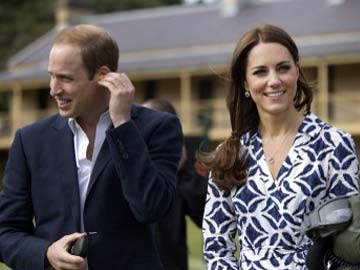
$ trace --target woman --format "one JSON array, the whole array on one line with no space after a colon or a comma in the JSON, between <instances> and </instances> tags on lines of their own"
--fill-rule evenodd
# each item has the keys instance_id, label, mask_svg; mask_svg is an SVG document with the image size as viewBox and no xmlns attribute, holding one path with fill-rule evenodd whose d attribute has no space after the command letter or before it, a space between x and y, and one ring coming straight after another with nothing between
<instances>
[{"instance_id":1,"label":"woman","mask_svg":"<svg viewBox=\"0 0 360 270\"><path fill-rule=\"evenodd\" d=\"M270 25L264 25L248 31L239 41L234 52L230 71L231 81L227 101L232 127L232 135L211 154L199 153L198 162L204 168L211 171L203 222L204 246L204 254L208 264L208 269L241 269L245 270L264 269L306 269L305 257L311 241L300 229L305 214L311 212L323 199L358 193L358 180L359 167L354 143L350 135L325 123L311 112L312 88L305 80L300 66L297 46L292 39L283 29ZM238 233L239 256L235 255L236 251L235 237Z\"/></svg>"}]
</instances>

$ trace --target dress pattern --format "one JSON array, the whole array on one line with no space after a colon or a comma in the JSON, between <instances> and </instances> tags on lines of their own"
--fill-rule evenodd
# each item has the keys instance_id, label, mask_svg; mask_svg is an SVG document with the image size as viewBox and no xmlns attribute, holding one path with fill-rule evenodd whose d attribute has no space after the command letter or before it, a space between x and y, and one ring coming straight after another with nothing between
<instances>
[{"instance_id":1,"label":"dress pattern","mask_svg":"<svg viewBox=\"0 0 360 270\"><path fill-rule=\"evenodd\" d=\"M355 145L350 135L325 123L313 114L309 114L304 119L299 128L293 144L279 171L277 178L273 180L264 156L261 138L258 132L248 132L240 139L248 152L248 177L246 185L240 188L224 191L219 190L210 177L203 222L204 254L209 270L273 270L307 270L305 263L306 253L312 242L300 229L305 214L309 213L325 199L340 196L357 194L359 189L359 167ZM238 241L239 252L236 251L237 247L235 241Z\"/></svg>"}]
</instances>

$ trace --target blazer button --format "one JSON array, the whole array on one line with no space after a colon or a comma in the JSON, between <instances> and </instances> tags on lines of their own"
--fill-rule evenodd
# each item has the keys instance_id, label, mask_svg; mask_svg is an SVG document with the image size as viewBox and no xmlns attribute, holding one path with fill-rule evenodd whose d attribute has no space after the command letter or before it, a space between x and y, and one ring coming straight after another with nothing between
<instances>
[{"instance_id":1,"label":"blazer button","mask_svg":"<svg viewBox=\"0 0 360 270\"><path fill-rule=\"evenodd\" d=\"M117 142L118 148L122 158L124 159L128 159L129 156L122 141L121 140L117 140Z\"/></svg>"}]
</instances>

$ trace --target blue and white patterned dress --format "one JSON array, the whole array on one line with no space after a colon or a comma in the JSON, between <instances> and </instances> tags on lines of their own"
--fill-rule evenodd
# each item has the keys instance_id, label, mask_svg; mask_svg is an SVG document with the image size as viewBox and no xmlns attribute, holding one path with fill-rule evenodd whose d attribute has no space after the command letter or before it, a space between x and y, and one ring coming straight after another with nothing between
<instances>
[{"instance_id":1,"label":"blue and white patterned dress","mask_svg":"<svg viewBox=\"0 0 360 270\"><path fill-rule=\"evenodd\" d=\"M225 192L218 189L210 177L209 181L207 198L203 221L204 255L208 263L208 270L229 270L233 269L250 270L262 269L267 270L302 270L307 269L305 263L305 256L311 242L300 229L305 213L311 212L323 199L358 193L359 185L359 167L355 145L350 135L325 123L313 114L308 114L299 128L293 144L280 170L276 180L273 179L264 157L261 138L257 132L247 133L242 137L242 141L248 151L249 159L248 179L245 186ZM240 249L239 260L234 255L236 251L235 237L238 232Z\"/></svg>"}]
</instances>

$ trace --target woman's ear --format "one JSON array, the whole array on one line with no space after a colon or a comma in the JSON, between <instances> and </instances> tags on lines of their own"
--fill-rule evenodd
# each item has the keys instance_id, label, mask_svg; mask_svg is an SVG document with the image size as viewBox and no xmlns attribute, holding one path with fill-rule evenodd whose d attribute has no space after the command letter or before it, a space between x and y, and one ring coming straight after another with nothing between
<instances>
[{"instance_id":1,"label":"woman's ear","mask_svg":"<svg viewBox=\"0 0 360 270\"><path fill-rule=\"evenodd\" d=\"M249 89L246 79L244 82L244 87L246 91L249 91Z\"/></svg>"}]
</instances>

